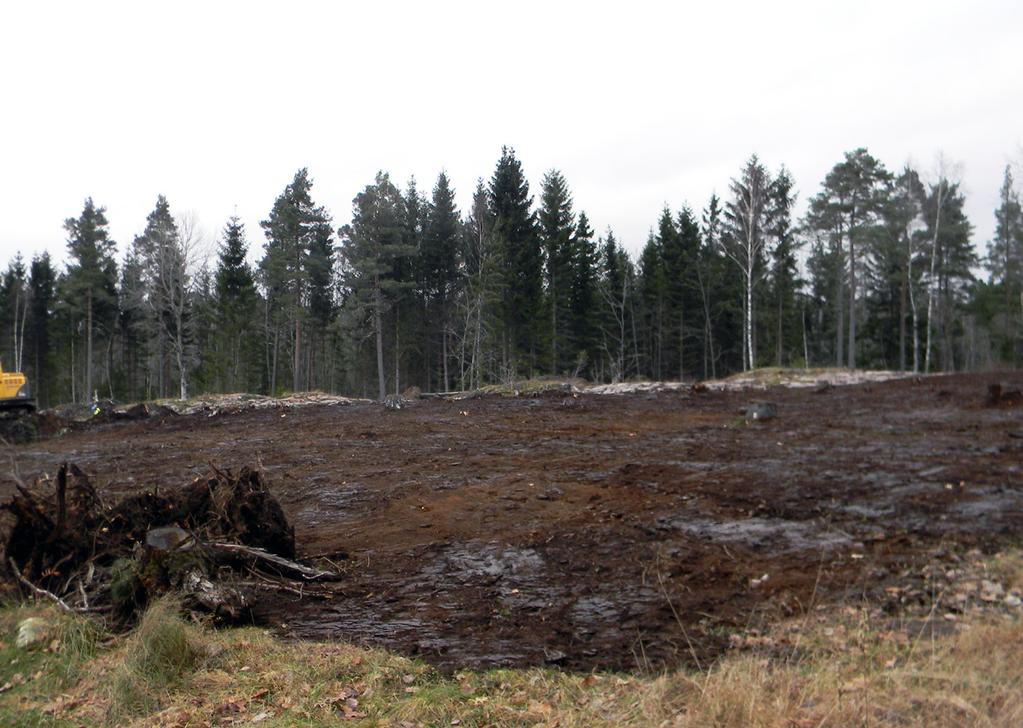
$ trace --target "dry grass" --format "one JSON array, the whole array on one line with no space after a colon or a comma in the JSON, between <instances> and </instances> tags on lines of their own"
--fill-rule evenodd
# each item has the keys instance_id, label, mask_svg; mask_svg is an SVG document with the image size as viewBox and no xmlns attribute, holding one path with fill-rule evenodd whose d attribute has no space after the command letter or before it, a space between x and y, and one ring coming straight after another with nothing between
<instances>
[{"instance_id":1,"label":"dry grass","mask_svg":"<svg viewBox=\"0 0 1023 728\"><path fill-rule=\"evenodd\" d=\"M183 622L170 604L153 607L136 631L99 650L83 623L43 609L9 608L0 613L0 685L11 682L15 670L38 672L0 693L0 725L212 726L217 725L302 726L308 725L429 726L755 726L795 728L818 726L1023 726L1023 625L1019 610L996 604L981 605L958 618L959 633L940 638L921 638L873 619L869 610L834 606L757 636L736 637L736 650L705 672L678 672L656 676L568 674L547 669L470 671L445 676L420 663L379 651L338 644L282 642L255 628L217 631ZM12 646L17 622L32 612L58 623L56 649L17 650ZM1018 552L987 559L988 570L1008 587L1023 585L1023 557Z\"/></svg>"}]
</instances>

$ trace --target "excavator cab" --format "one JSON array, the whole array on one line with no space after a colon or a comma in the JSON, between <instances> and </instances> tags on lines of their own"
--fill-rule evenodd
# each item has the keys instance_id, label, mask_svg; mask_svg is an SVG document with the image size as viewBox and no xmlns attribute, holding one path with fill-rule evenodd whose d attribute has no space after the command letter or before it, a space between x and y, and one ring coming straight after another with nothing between
<instances>
[{"instance_id":1,"label":"excavator cab","mask_svg":"<svg viewBox=\"0 0 1023 728\"><path fill-rule=\"evenodd\" d=\"M35 403L29 392L27 378L21 372L4 372L0 363L0 410L16 410L31 411L35 409Z\"/></svg>"}]
</instances>

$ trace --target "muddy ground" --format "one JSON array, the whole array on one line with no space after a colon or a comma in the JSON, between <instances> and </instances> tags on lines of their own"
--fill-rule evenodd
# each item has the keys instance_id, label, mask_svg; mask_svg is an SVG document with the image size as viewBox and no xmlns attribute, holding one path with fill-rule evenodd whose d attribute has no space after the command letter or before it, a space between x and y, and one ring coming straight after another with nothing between
<instances>
[{"instance_id":1,"label":"muddy ground","mask_svg":"<svg viewBox=\"0 0 1023 728\"><path fill-rule=\"evenodd\" d=\"M395 413L373 403L178 416L106 425L9 450L23 478L53 470L65 458L81 465L105 494L180 487L213 463L221 468L261 463L296 532L300 557L327 556L347 572L327 598L281 594L262 600L256 615L282 634L301 638L342 639L420 656L442 667L553 664L574 668L656 668L711 659L727 647L729 632L810 609L817 603L854 599L891 600L884 586L914 577L922 566L969 548L993 549L1023 541L1023 407L984 405L990 381L1023 389L1023 373L921 378L832 388L613 395L548 394L532 398L484 398L459 401L420 400ZM778 418L748 425L737 413L740 406L763 398L778 403Z\"/></svg>"}]
</instances>

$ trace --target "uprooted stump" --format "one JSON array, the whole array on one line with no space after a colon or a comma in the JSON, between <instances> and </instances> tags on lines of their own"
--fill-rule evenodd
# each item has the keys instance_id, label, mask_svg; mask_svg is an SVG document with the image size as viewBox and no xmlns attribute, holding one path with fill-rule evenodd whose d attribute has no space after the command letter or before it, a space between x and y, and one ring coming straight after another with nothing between
<instances>
[{"instance_id":1,"label":"uprooted stump","mask_svg":"<svg viewBox=\"0 0 1023 728\"><path fill-rule=\"evenodd\" d=\"M120 621L130 621L153 597L171 590L183 594L185 605L233 622L248 618L250 601L239 577L246 573L258 576L261 586L278 584L287 589L286 579L312 580L337 578L336 574L295 563L295 533L258 470L243 467L237 475L215 468L178 491L134 493L108 508L79 467L64 463L53 481L40 478L32 489L18 483L16 495L0 506L15 518L4 543L4 566L21 585L71 611L107 611Z\"/></svg>"}]
</instances>

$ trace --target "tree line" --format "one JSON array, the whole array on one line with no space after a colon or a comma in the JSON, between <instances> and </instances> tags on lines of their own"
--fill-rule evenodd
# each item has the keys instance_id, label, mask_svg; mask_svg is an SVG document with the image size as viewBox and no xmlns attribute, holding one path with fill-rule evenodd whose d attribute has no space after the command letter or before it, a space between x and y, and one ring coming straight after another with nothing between
<instances>
[{"instance_id":1,"label":"tree line","mask_svg":"<svg viewBox=\"0 0 1023 728\"><path fill-rule=\"evenodd\" d=\"M103 397L132 400L232 391L278 393L315 389L377 397L415 385L426 391L462 389L538 375L578 376L594 380L709 378L760 366L850 366L925 372L1019 364L1023 351L1023 211L1010 167L1005 169L993 237L983 258L974 246L961 185L944 165L928 179L908 166L894 173L864 148L848 152L826 175L802 219L795 218L796 184L783 165L773 172L754 154L731 181L723 199L713 194L699 212L686 204L663 208L637 259L632 259L610 228L598 236L559 170L544 174L536 201L513 148L504 148L491 177L478 180L468 210L459 210L448 175L441 171L428 195L411 179L402 189L383 171L353 199L350 220L340 226L315 198L308 170L299 170L260 223L265 241L258 265L249 266L249 233L236 216L225 222L212 258L194 216L173 214L168 200L160 195L142 230L118 256L104 208L89 197L78 214L66 220L67 264L61 271L46 253L12 259L0 283L0 356L5 369L25 371L41 405Z\"/></svg>"}]
</instances>

